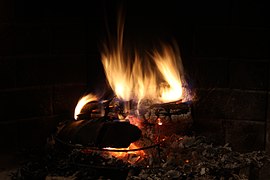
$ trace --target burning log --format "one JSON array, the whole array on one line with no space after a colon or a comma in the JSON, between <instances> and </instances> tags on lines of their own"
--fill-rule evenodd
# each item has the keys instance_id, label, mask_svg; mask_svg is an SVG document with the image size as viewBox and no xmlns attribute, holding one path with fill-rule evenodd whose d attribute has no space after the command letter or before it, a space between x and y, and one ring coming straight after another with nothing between
<instances>
[{"instance_id":1,"label":"burning log","mask_svg":"<svg viewBox=\"0 0 270 180\"><path fill-rule=\"evenodd\" d=\"M91 101L89 102L83 106L84 107L80 110L80 114L78 114L76 119L79 120L92 119L96 118L100 118L104 116L105 115L105 111L104 104L100 102L96 101Z\"/></svg>"},{"instance_id":2,"label":"burning log","mask_svg":"<svg viewBox=\"0 0 270 180\"><path fill-rule=\"evenodd\" d=\"M150 106L147 110L143 115L144 118L150 123L154 124L158 124L158 127L160 135L164 135L166 136L174 134L187 134L191 127L193 122L191 111L191 104L187 102L184 103L180 102L172 102L174 103L155 104Z\"/></svg>"},{"instance_id":3,"label":"burning log","mask_svg":"<svg viewBox=\"0 0 270 180\"><path fill-rule=\"evenodd\" d=\"M70 121L61 129L57 135L57 138L64 142L75 145L77 144L84 146L93 147L106 148L104 147L123 148L128 147L131 143L137 140L141 137L141 131L138 127L131 124L127 121L109 121L105 118L100 118L98 119L86 120Z\"/></svg>"}]
</instances>

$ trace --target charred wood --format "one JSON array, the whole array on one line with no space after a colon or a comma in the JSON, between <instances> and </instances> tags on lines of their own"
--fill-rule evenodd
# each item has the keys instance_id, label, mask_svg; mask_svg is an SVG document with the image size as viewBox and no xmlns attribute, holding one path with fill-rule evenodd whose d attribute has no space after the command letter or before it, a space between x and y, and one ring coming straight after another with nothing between
<instances>
[{"instance_id":1,"label":"charred wood","mask_svg":"<svg viewBox=\"0 0 270 180\"><path fill-rule=\"evenodd\" d=\"M123 148L128 147L131 143L137 140L141 137L141 131L138 127L133 125L128 122L108 121L103 118L98 118L100 119L84 120L70 121L58 132L57 137L62 141L72 144L79 144L83 146L95 147L104 148L104 147Z\"/></svg>"}]
</instances>

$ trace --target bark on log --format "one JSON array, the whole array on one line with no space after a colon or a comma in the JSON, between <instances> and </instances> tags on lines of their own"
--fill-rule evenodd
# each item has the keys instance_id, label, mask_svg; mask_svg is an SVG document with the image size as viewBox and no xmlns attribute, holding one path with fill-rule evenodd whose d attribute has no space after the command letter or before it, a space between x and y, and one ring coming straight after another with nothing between
<instances>
[{"instance_id":1,"label":"bark on log","mask_svg":"<svg viewBox=\"0 0 270 180\"><path fill-rule=\"evenodd\" d=\"M104 117L99 119L85 120L71 121L66 124L59 132L57 136L59 139L67 143L74 144L79 144L84 146L93 147L97 147L102 148L106 147L121 148L125 148L129 146L133 142L137 141L141 136L141 131L138 127L133 125L128 122L107 121Z\"/></svg>"}]
</instances>

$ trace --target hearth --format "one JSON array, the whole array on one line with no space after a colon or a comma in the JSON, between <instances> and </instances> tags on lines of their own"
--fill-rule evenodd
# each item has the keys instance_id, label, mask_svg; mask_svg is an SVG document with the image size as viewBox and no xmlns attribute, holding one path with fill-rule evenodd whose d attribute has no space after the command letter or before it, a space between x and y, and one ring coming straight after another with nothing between
<instances>
[{"instance_id":1,"label":"hearth","mask_svg":"<svg viewBox=\"0 0 270 180\"><path fill-rule=\"evenodd\" d=\"M212 39L219 39L222 46L231 47L218 38L221 32L235 32L234 28L228 31L227 27L199 27L195 22L183 22L186 29L180 32L188 32L178 37L180 41L186 41L181 38L187 35L186 40L195 43L181 44L186 48L188 44L190 49L186 50L187 64L198 92L199 104L194 97L195 90L191 88L189 80L185 79L185 73L176 43L165 43L155 44L156 48L134 50L124 42L121 25L118 34L114 42L105 43L101 57L109 85L113 92L109 97L104 95L109 89L96 88L100 81L95 76L101 72L95 60L99 58L93 47L90 54L84 55L79 54L70 56L69 52L63 56L53 54L56 50L50 50L49 56L37 55L25 55L26 61L15 60L7 64L22 65L15 68L17 72L7 74L17 74L18 79L11 77L15 85L8 89L3 91L4 102L28 102L20 107L16 115L16 124L7 130L19 139L12 138L6 139L3 135L4 145L13 143L10 139L19 144L18 148L33 146L49 133L55 127L59 128L48 141L46 153L33 160L28 160L26 164L22 165L14 176L15 179L25 179L29 177L83 179L145 179L149 177L153 179L179 179L244 178L257 176L257 171L267 159L266 155L260 151L242 154L234 151L236 149L242 151L261 150L267 147L268 138L267 122L268 92L267 87L268 61L261 59L260 64L245 56L234 56L235 59L228 59L229 55L220 50L215 51L213 44L219 44ZM63 29L70 30L70 26L74 26L76 36L85 26L86 22L80 22L83 27L77 29L78 24L58 25L53 23L39 25L49 28L48 33L54 37L47 38L58 48L66 50L66 36L59 39L60 44L56 45L53 39L59 37ZM87 83L91 88L90 94L83 97L76 109L74 118L70 119L73 109L78 98L86 88ZM214 138L214 144L206 138L197 135L206 131ZM59 71L66 62L67 58L72 60L67 69ZM24 31L31 29L31 24L23 25ZM8 111L4 109L4 117L11 118ZM44 128L41 138L33 138L40 134L39 130ZM43 59L41 64L36 63L35 59ZM51 67L55 67L52 74L48 77ZM240 34L234 35L229 36L236 39ZM43 74L35 78L41 69ZM59 62L53 61L59 57L62 58ZM59 33L50 32L58 28ZM88 38L82 35L83 42ZM194 132L193 123L198 131ZM84 60L78 62L78 56ZM80 44L75 41L69 44ZM28 155L36 156L29 151ZM4 121L3 130L7 126ZM69 37L73 33L67 33ZM54 125L61 121L58 126ZM16 131L19 127L18 136Z\"/></svg>"}]
</instances>

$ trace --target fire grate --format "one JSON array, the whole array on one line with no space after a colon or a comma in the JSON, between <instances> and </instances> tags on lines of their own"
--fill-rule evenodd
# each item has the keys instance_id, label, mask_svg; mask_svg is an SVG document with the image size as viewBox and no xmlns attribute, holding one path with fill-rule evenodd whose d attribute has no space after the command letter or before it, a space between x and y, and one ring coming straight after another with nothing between
<instances>
[{"instance_id":1,"label":"fire grate","mask_svg":"<svg viewBox=\"0 0 270 180\"><path fill-rule=\"evenodd\" d=\"M161 152L161 147L164 142L166 136L173 134L185 134L189 130L192 123L191 112L191 107L189 103L182 103L181 101L161 104L154 104L151 102L142 102L139 107L136 103L131 101L127 102L120 101L118 98L114 97L112 99L103 101L91 101L85 105L78 117L77 121L68 121L61 124L57 132L54 136L57 145L64 150L72 151L73 150L79 151L89 155L96 155L101 156L109 161L114 157L122 160L129 167L141 167L139 168L160 167L161 160L160 156ZM97 162L93 165L83 164L90 167L95 166L103 166ZM104 168L108 165L108 163L103 162ZM110 167L114 163L109 163Z\"/></svg>"},{"instance_id":2,"label":"fire grate","mask_svg":"<svg viewBox=\"0 0 270 180\"><path fill-rule=\"evenodd\" d=\"M55 141L59 143L65 147L69 147L70 151L70 154L81 154L86 160L88 157L88 160L82 162L81 159L78 162L75 158L73 163L82 166L91 168L112 169L136 169L155 168L160 168L161 158L161 147L160 147L163 142L161 142L148 146L138 148L134 149L112 149L92 147L88 147L79 145L75 145L69 144L63 141L56 137L55 136ZM146 153L151 156L152 160L148 159L149 157L140 157L132 152L139 152L143 150L145 154ZM96 156L100 157L104 160L97 162L92 159L91 160L91 156ZM152 162L145 162L137 163L141 158L145 158ZM114 153L121 153L122 158L117 157ZM153 164L153 158L155 158L155 164ZM122 166L121 168L119 166L119 161ZM152 155L155 154L155 157Z\"/></svg>"}]
</instances>

